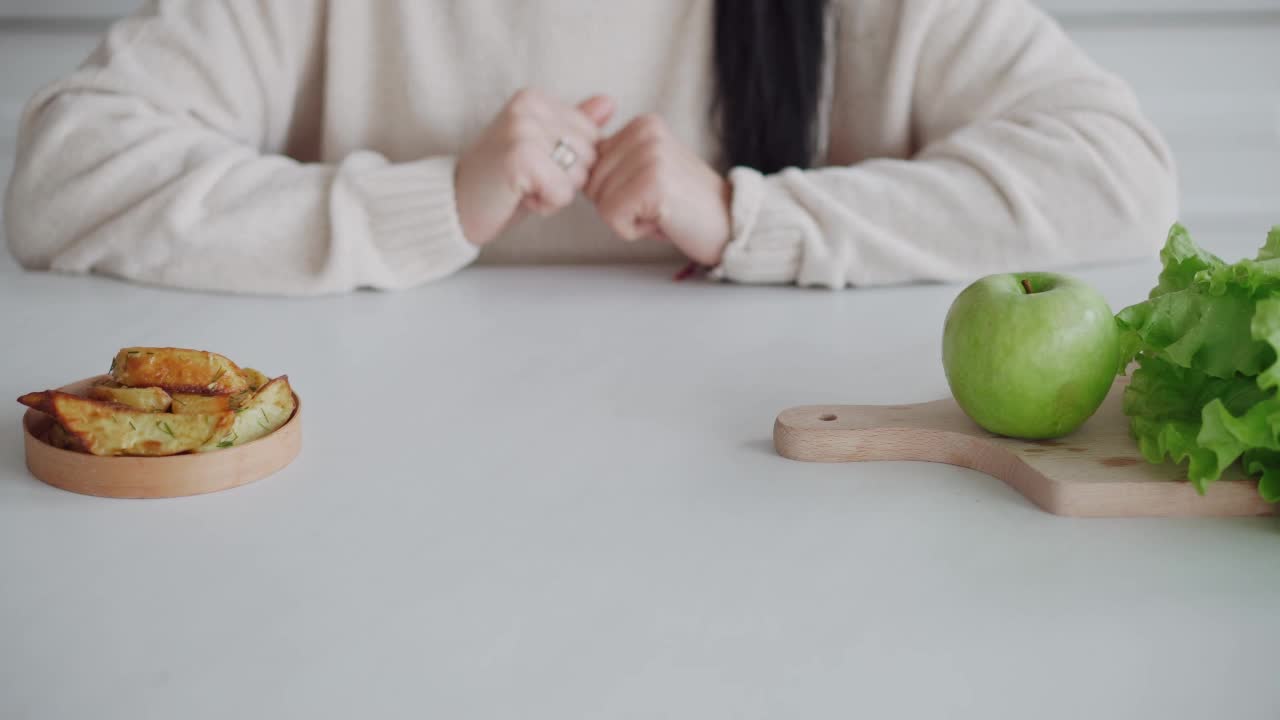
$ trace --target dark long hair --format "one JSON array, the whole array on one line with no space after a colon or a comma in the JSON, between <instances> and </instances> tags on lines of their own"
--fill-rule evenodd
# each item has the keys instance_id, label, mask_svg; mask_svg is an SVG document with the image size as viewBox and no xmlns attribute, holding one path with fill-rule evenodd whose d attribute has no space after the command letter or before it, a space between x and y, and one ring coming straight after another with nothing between
<instances>
[{"instance_id":1,"label":"dark long hair","mask_svg":"<svg viewBox=\"0 0 1280 720\"><path fill-rule=\"evenodd\" d=\"M714 59L716 95L713 111L720 129L722 160L727 167L747 166L767 174L789 167L809 167L815 160L818 106L822 89L828 0L716 0L714 27Z\"/></svg>"}]
</instances>

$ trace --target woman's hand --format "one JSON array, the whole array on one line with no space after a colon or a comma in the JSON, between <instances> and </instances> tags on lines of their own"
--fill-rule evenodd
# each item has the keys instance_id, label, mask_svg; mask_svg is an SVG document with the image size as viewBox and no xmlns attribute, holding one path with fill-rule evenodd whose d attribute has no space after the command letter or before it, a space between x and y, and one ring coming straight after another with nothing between
<instances>
[{"instance_id":1,"label":"woman's hand","mask_svg":"<svg viewBox=\"0 0 1280 720\"><path fill-rule=\"evenodd\" d=\"M460 156L455 174L455 193L457 209L464 234L471 243L481 247L493 240L518 217L522 208L544 215L551 215L570 204L584 186L597 157L596 147L603 127L614 113L615 103L606 96L594 96L575 108L535 90L526 89L516 93L475 143ZM567 143L575 159L566 169L553 155L560 141Z\"/></svg>"},{"instance_id":2,"label":"woman's hand","mask_svg":"<svg viewBox=\"0 0 1280 720\"><path fill-rule=\"evenodd\" d=\"M610 228L627 241L648 237L670 241L694 262L709 266L717 265L731 236L731 184L674 138L664 122L656 115L644 115L634 120L618 133L599 144L599 159L584 190Z\"/></svg>"}]
</instances>

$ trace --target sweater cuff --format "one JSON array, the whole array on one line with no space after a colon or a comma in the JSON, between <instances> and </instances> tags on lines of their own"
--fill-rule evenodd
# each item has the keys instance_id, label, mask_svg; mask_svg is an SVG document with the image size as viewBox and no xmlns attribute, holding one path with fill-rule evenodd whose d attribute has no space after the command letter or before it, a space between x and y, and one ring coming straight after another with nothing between
<instances>
[{"instance_id":1,"label":"sweater cuff","mask_svg":"<svg viewBox=\"0 0 1280 720\"><path fill-rule=\"evenodd\" d=\"M788 181L803 180L803 171L792 169L767 177L750 168L738 167L730 172L729 179L733 187L731 215L733 225L732 238L725 250L720 265L711 271L711 277L743 283L772 284L801 283L836 288L845 287L845 277L827 277L806 262L806 246L820 241L820 232L814 219L793 198L785 186Z\"/></svg>"},{"instance_id":2,"label":"sweater cuff","mask_svg":"<svg viewBox=\"0 0 1280 720\"><path fill-rule=\"evenodd\" d=\"M473 261L480 251L465 238L458 218L454 190L455 159L451 157L434 157L418 161L367 168L352 174L351 183L354 193L360 197L367 221L369 236L384 266L385 286L389 288L408 288L452 274Z\"/></svg>"}]
</instances>

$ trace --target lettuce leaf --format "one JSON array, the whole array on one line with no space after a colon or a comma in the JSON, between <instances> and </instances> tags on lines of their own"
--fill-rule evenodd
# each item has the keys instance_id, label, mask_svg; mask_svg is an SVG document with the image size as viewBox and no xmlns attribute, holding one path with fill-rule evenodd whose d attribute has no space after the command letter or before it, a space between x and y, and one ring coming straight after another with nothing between
<instances>
[{"instance_id":1,"label":"lettuce leaf","mask_svg":"<svg viewBox=\"0 0 1280 720\"><path fill-rule=\"evenodd\" d=\"M1199 371L1179 367L1156 357L1147 357L1133 375L1123 397L1123 409L1126 415L1165 420L1201 420L1205 405L1216 399L1221 400L1228 411L1239 415L1272 395L1249 377L1216 378Z\"/></svg>"},{"instance_id":2,"label":"lettuce leaf","mask_svg":"<svg viewBox=\"0 0 1280 720\"><path fill-rule=\"evenodd\" d=\"M1123 410L1131 419L1131 428L1144 458L1153 463L1161 463L1166 457L1178 463L1188 462L1188 478L1200 493L1248 450L1255 447L1280 447L1274 440L1267 440L1267 408L1280 410L1280 404L1251 378L1237 375L1231 378L1217 378L1196 370L1180 367L1153 356L1144 358L1141 365L1134 373L1123 397Z\"/></svg>"},{"instance_id":3,"label":"lettuce leaf","mask_svg":"<svg viewBox=\"0 0 1280 720\"><path fill-rule=\"evenodd\" d=\"M1276 351L1280 348L1280 296L1257 301L1254 315L1251 322L1250 330L1253 338L1271 348L1273 357L1265 369L1259 373L1257 380L1258 385L1263 388L1276 388L1280 383L1280 352Z\"/></svg>"},{"instance_id":4,"label":"lettuce leaf","mask_svg":"<svg viewBox=\"0 0 1280 720\"><path fill-rule=\"evenodd\" d=\"M1259 491L1268 502L1280 502L1280 340L1280 227L1273 229L1255 259L1229 264L1197 247L1183 226L1176 225L1171 232L1161 256L1164 268L1147 301L1123 310L1116 316L1127 348L1138 365L1125 392L1123 407L1142 455L1153 464L1169 460L1187 465L1188 478L1200 493L1238 461L1249 475L1259 477Z\"/></svg>"},{"instance_id":5,"label":"lettuce leaf","mask_svg":"<svg viewBox=\"0 0 1280 720\"><path fill-rule=\"evenodd\" d=\"M1197 273L1195 280L1207 286L1211 294L1221 294L1231 288L1241 289L1251 294L1265 297L1275 294L1280 288L1280 225L1270 231L1266 242L1255 260L1243 260L1233 265L1225 265L1205 268Z\"/></svg>"},{"instance_id":6,"label":"lettuce leaf","mask_svg":"<svg viewBox=\"0 0 1280 720\"><path fill-rule=\"evenodd\" d=\"M1158 357L1180 367L1196 369L1218 378L1229 378L1237 374L1256 375L1274 361L1274 351L1265 344L1254 340L1250 330L1256 303L1248 292L1234 286L1217 296L1209 294L1204 286L1194 285L1186 289L1159 295L1143 303L1122 310L1117 317L1123 332L1137 339L1136 346L1141 354Z\"/></svg>"},{"instance_id":7,"label":"lettuce leaf","mask_svg":"<svg viewBox=\"0 0 1280 720\"><path fill-rule=\"evenodd\" d=\"M1268 450L1250 450L1245 453L1242 460L1247 473L1252 476L1259 476L1259 491L1264 500L1273 503L1280 502L1280 453Z\"/></svg>"},{"instance_id":8,"label":"lettuce leaf","mask_svg":"<svg viewBox=\"0 0 1280 720\"><path fill-rule=\"evenodd\" d=\"M1157 287L1150 292L1152 298L1190 288L1197 276L1204 272L1217 270L1226 267L1225 263L1216 256L1203 250L1196 245L1183 225L1177 224L1171 229L1165 246L1160 253L1163 269L1159 277Z\"/></svg>"}]
</instances>

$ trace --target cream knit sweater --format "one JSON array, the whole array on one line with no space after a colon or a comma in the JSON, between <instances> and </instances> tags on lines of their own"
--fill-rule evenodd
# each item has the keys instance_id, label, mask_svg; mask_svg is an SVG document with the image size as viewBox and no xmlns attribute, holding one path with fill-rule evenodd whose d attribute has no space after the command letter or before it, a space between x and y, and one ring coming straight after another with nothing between
<instances>
[{"instance_id":1,"label":"cream knit sweater","mask_svg":"<svg viewBox=\"0 0 1280 720\"><path fill-rule=\"evenodd\" d=\"M167 0L115 25L81 70L39 93L25 113L4 222L12 252L26 267L111 275L179 287L297 295L414 286L455 272L472 262L570 262L676 259L670 246L614 238L584 199L550 219L530 217L480 252L462 236L452 195L455 159L519 87L535 86L572 102L601 91L620 101L614 129L638 113L658 112L684 142L714 164L718 148L709 115L712 0ZM715 275L731 280L836 287L968 278L982 273L1113 260L1152 253L1175 216L1175 178L1170 154L1124 84L1089 61L1048 17L1023 0L837 0L833 15L819 169L764 175L732 168L734 237Z\"/></svg>"}]
</instances>

